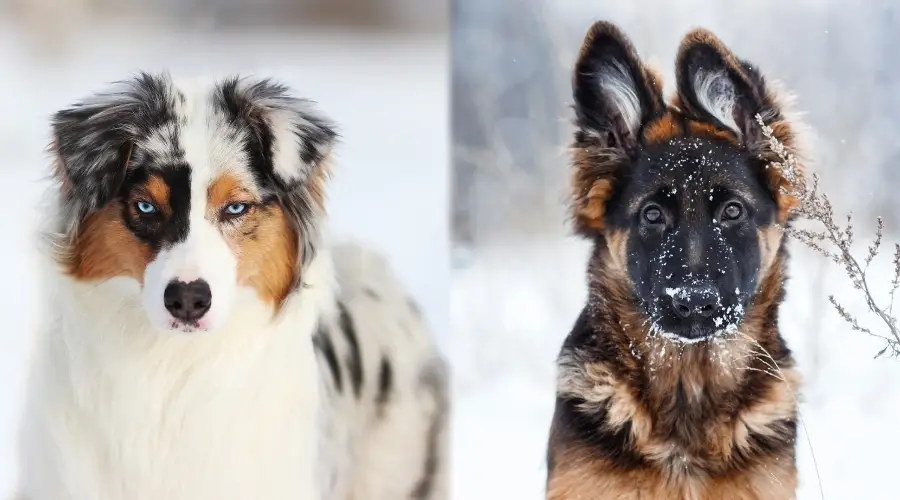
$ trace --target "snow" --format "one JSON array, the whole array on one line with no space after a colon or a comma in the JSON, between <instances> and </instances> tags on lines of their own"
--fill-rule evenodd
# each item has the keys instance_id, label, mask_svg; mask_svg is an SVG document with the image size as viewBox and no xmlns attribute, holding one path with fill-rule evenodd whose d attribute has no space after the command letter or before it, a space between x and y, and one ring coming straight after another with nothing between
<instances>
[{"instance_id":1,"label":"snow","mask_svg":"<svg viewBox=\"0 0 900 500\"><path fill-rule=\"evenodd\" d=\"M328 194L333 233L365 241L384 251L418 300L443 345L448 337L449 242L448 237L448 80L445 37L405 38L334 32L292 32L253 31L218 35L178 32L159 26L138 27L134 22L120 26L97 25L78 35L79 49L59 60L41 60L30 54L13 27L0 23L0 74L4 75L0 122L0 184L2 191L4 234L0 254L0 273L8 284L0 293L0 314L6 320L0 339L0 498L5 498L14 482L13 447L37 297L33 282L31 235L36 220L33 208L43 190L40 180L46 171L47 118L51 112L139 69L150 70L169 68L176 77L239 72L276 77L315 101L341 126L342 142L338 147L332 188Z\"/></svg>"}]
</instances>

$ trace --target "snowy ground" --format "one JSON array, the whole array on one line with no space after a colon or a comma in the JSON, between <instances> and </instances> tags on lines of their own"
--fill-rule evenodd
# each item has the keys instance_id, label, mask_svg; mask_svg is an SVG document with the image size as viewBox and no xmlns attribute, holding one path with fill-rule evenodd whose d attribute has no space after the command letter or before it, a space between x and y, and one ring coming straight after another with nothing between
<instances>
[{"instance_id":1,"label":"snowy ground","mask_svg":"<svg viewBox=\"0 0 900 500\"><path fill-rule=\"evenodd\" d=\"M12 446L36 296L32 281L30 233L34 219L32 208L42 189L37 181L45 170L46 119L52 111L138 69L154 70L169 68L175 76L240 72L277 77L317 102L340 124L344 142L338 150L329 206L335 233L366 240L386 252L423 306L443 342L448 333L449 248L447 222L448 132L447 125L448 81L445 40L372 38L345 33L275 33L262 31L226 36L173 33L160 28L137 28L125 22L126 29L98 25L77 38L83 49L66 56L63 61L39 61L30 56L10 26L0 24L0 74L4 75L0 122L0 185L5 233L0 251L0 272L8 286L0 292L0 314L6 321L0 337L0 499L13 486Z\"/></svg>"}]
</instances>

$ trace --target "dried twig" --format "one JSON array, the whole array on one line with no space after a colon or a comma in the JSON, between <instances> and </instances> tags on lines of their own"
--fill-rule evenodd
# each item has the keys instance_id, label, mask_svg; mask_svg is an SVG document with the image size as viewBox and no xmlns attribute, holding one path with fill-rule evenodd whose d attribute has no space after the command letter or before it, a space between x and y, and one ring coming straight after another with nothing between
<instances>
[{"instance_id":1,"label":"dried twig","mask_svg":"<svg viewBox=\"0 0 900 500\"><path fill-rule=\"evenodd\" d=\"M795 198L799 203L793 210L795 214L805 219L819 223L823 229L817 231L787 227L786 233L843 268L854 288L861 291L869 311L882 320L888 331L887 335L876 334L868 328L861 326L856 318L847 311L832 295L828 299L837 312L854 330L885 340L885 346L875 357L888 353L895 357L900 356L900 331L892 312L895 296L900 284L900 244L895 244L893 259L894 272L888 304L884 307L878 304L870 288L868 278L869 265L878 255L882 245L884 226L882 218L877 218L876 236L861 264L851 251L854 236L852 216L848 214L844 226L835 221L834 209L827 194L819 192L819 176L814 173L808 183L799 173L797 160L774 135L772 128L766 125L758 114L756 118L773 151L778 155L781 161L770 164L767 168L779 168L790 186L783 189L785 193Z\"/></svg>"}]
</instances>

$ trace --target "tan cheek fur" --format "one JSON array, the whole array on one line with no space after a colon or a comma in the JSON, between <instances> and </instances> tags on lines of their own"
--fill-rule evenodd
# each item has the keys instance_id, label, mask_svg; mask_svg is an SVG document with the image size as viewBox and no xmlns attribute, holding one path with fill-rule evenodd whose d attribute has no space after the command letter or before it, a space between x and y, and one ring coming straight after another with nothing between
<instances>
[{"instance_id":1,"label":"tan cheek fur","mask_svg":"<svg viewBox=\"0 0 900 500\"><path fill-rule=\"evenodd\" d=\"M233 221L220 221L221 210L232 202L252 203L256 201L250 192L244 188L236 177L225 175L213 183L209 188L207 218L219 227L238 261L238 284L254 288L261 299L278 307L288 294L294 281L295 266L299 247L298 236L290 224L286 214L277 204L253 206L247 214Z\"/></svg>"},{"instance_id":2,"label":"tan cheek fur","mask_svg":"<svg viewBox=\"0 0 900 500\"><path fill-rule=\"evenodd\" d=\"M630 230L615 230L613 231L608 231L606 239L611 259L611 263L610 270L615 272L623 277L627 277L627 244Z\"/></svg>"},{"instance_id":3,"label":"tan cheek fur","mask_svg":"<svg viewBox=\"0 0 900 500\"><path fill-rule=\"evenodd\" d=\"M778 251L783 237L783 229L778 226L771 225L763 227L758 230L758 240L761 253L760 284L764 282L778 255Z\"/></svg>"},{"instance_id":4,"label":"tan cheek fur","mask_svg":"<svg viewBox=\"0 0 900 500\"><path fill-rule=\"evenodd\" d=\"M83 224L74 244L62 258L65 273L84 281L101 281L117 277L131 277L143 284L144 271L155 255L151 248L134 237L122 220L122 208L120 203L113 203L89 217Z\"/></svg>"},{"instance_id":5,"label":"tan cheek fur","mask_svg":"<svg viewBox=\"0 0 900 500\"><path fill-rule=\"evenodd\" d=\"M66 273L80 280L89 281L101 281L117 277L130 277L143 284L145 270L156 254L151 247L137 239L126 226L123 220L123 214L133 217L137 215L133 206L136 201L145 201L155 204L164 216L171 217L171 208L169 203L170 191L168 185L159 177L151 176L143 186L136 187L127 198L125 207L119 202L112 202L99 211L89 216L82 225L73 245L65 252L61 259Z\"/></svg>"},{"instance_id":6,"label":"tan cheek fur","mask_svg":"<svg viewBox=\"0 0 900 500\"><path fill-rule=\"evenodd\" d=\"M298 249L298 240L283 211L278 205L255 209L240 221L239 228L253 229L249 234L240 231L229 231L226 235L238 258L238 283L254 288L262 299L278 306L289 293L293 278Z\"/></svg>"}]
</instances>

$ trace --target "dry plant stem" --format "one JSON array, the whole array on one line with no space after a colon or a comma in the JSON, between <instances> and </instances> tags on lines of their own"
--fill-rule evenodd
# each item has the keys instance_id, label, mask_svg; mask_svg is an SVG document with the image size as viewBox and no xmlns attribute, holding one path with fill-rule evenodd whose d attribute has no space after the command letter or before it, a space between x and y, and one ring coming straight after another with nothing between
<instances>
[{"instance_id":1,"label":"dry plant stem","mask_svg":"<svg viewBox=\"0 0 900 500\"><path fill-rule=\"evenodd\" d=\"M878 216L875 242L870 245L862 265L852 254L853 234L852 216L848 215L843 228L835 222L833 207L827 195L818 191L819 178L815 173L808 184L798 171L797 160L774 135L772 129L766 125L761 116L757 114L756 118L773 151L778 155L781 161L771 163L767 168L779 168L791 187L784 189L784 193L793 197L799 202L792 212L802 218L820 223L824 227L820 232L807 229L786 228L786 234L800 241L844 269L855 289L861 290L868 309L885 323L889 335L878 334L863 326L831 295L827 298L838 313L853 329L884 340L886 345L875 357L881 356L889 351L892 356L900 356L900 334L896 319L892 314L895 296L900 284L900 244L895 244L893 259L894 273L887 307L878 306L869 285L867 272L871 263L879 253L883 238L884 220Z\"/></svg>"}]
</instances>

